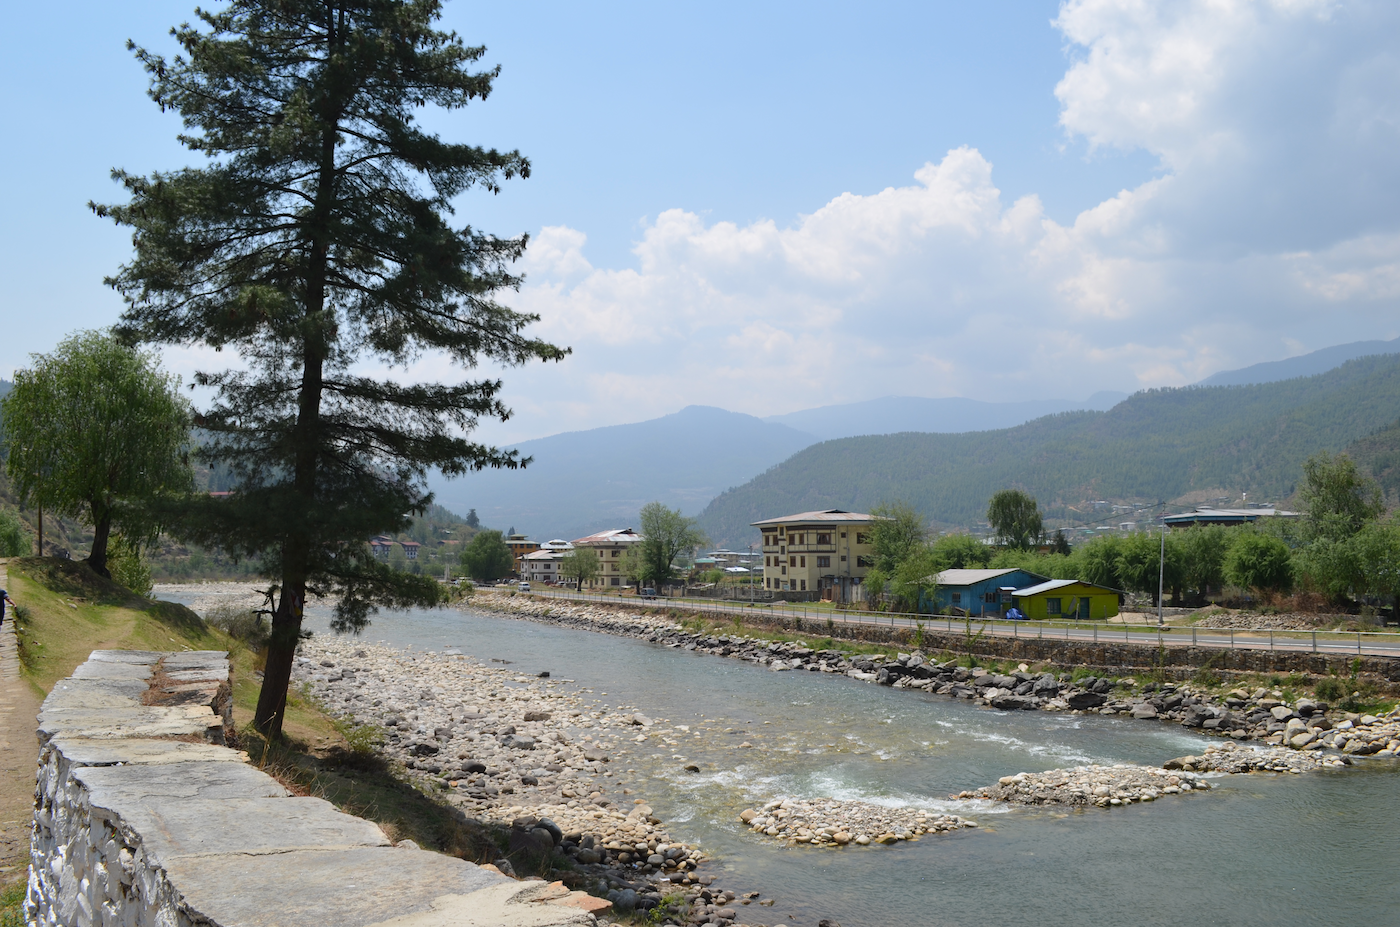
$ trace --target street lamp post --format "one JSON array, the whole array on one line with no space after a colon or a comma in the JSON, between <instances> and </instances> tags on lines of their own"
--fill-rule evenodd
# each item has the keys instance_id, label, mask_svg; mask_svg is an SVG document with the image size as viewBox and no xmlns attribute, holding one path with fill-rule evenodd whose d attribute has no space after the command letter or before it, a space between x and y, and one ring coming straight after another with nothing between
<instances>
[{"instance_id":1,"label":"street lamp post","mask_svg":"<svg viewBox=\"0 0 1400 927\"><path fill-rule=\"evenodd\" d=\"M1165 519L1165 505L1163 504L1161 515L1161 537L1159 559L1159 586L1158 607L1159 629L1164 625L1163 597L1164 589L1164 567L1166 524Z\"/></svg>"}]
</instances>

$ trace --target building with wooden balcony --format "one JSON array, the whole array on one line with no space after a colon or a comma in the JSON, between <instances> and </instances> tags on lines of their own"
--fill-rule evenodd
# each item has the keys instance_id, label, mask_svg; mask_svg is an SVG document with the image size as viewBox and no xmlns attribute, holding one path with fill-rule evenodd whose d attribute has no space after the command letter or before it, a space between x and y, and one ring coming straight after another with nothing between
<instances>
[{"instance_id":1,"label":"building with wooden balcony","mask_svg":"<svg viewBox=\"0 0 1400 927\"><path fill-rule=\"evenodd\" d=\"M832 509L769 519L751 523L763 533L764 588L790 599L820 599L846 603L863 600L863 579L874 564L870 532L875 516Z\"/></svg>"}]
</instances>

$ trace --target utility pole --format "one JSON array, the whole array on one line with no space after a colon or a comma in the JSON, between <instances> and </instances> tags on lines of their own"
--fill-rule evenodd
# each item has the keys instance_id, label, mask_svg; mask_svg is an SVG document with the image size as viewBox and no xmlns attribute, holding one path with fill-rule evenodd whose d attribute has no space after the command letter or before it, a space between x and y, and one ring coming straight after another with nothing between
<instances>
[{"instance_id":1,"label":"utility pole","mask_svg":"<svg viewBox=\"0 0 1400 927\"><path fill-rule=\"evenodd\" d=\"M1162 532L1159 559L1159 586L1158 607L1159 629L1164 625L1163 595L1164 589L1164 567L1166 524L1165 519L1165 505L1163 501L1160 515Z\"/></svg>"}]
</instances>

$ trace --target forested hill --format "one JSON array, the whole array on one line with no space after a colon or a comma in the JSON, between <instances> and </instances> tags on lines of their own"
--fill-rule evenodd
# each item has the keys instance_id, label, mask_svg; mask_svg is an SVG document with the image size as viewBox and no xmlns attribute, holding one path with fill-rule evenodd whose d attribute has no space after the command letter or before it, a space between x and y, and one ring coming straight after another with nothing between
<instances>
[{"instance_id":1,"label":"forested hill","mask_svg":"<svg viewBox=\"0 0 1400 927\"><path fill-rule=\"evenodd\" d=\"M1400 503L1400 422L1395 422L1354 442L1346 448L1346 453L1356 461L1359 468L1373 475L1384 491L1387 504L1393 507Z\"/></svg>"},{"instance_id":2,"label":"forested hill","mask_svg":"<svg viewBox=\"0 0 1400 927\"><path fill-rule=\"evenodd\" d=\"M1195 490L1248 491L1253 500L1281 499L1290 495L1304 459L1320 450L1338 451L1400 418L1400 356L1384 355L1357 359L1321 375L1257 385L1165 389L1140 392L1105 412L1065 412L999 431L958 434L905 433L827 441L809 447L751 481L717 496L699 517L701 525L717 543L747 543L755 535L748 524L759 519L830 507L866 511L883 501L906 500L933 521L954 527L983 521L988 497L999 488L1019 487L1033 494L1051 512L1089 500L1142 501L1169 500Z\"/></svg>"}]
</instances>

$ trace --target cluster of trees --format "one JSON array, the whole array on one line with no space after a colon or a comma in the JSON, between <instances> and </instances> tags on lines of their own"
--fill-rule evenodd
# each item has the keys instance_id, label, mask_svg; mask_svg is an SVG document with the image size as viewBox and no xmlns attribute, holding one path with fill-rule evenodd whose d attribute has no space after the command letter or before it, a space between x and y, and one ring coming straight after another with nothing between
<instances>
[{"instance_id":1,"label":"cluster of trees","mask_svg":"<svg viewBox=\"0 0 1400 927\"><path fill-rule=\"evenodd\" d=\"M1155 598L1160 584L1173 605L1200 605L1230 587L1246 593L1316 592L1334 607L1348 609L1364 603L1393 603L1400 594L1400 517L1386 518L1381 488L1346 455L1315 454L1304 464L1298 496L1305 515L1301 519L1266 518L1253 525L1236 527L1202 526L1165 532L1145 531L1122 536L1100 536L1072 549L1059 531L1045 550L1043 521L1034 498L1013 489L994 494L987 515L1000 542L995 548L967 535L948 535L929 540L918 512L906 504L880 506L871 513L883 516L871 532L877 561L866 580L870 594L902 610L914 610L921 595L933 589L933 576L945 569L984 568L1020 568L1054 579L1077 579Z\"/></svg>"}]
</instances>

